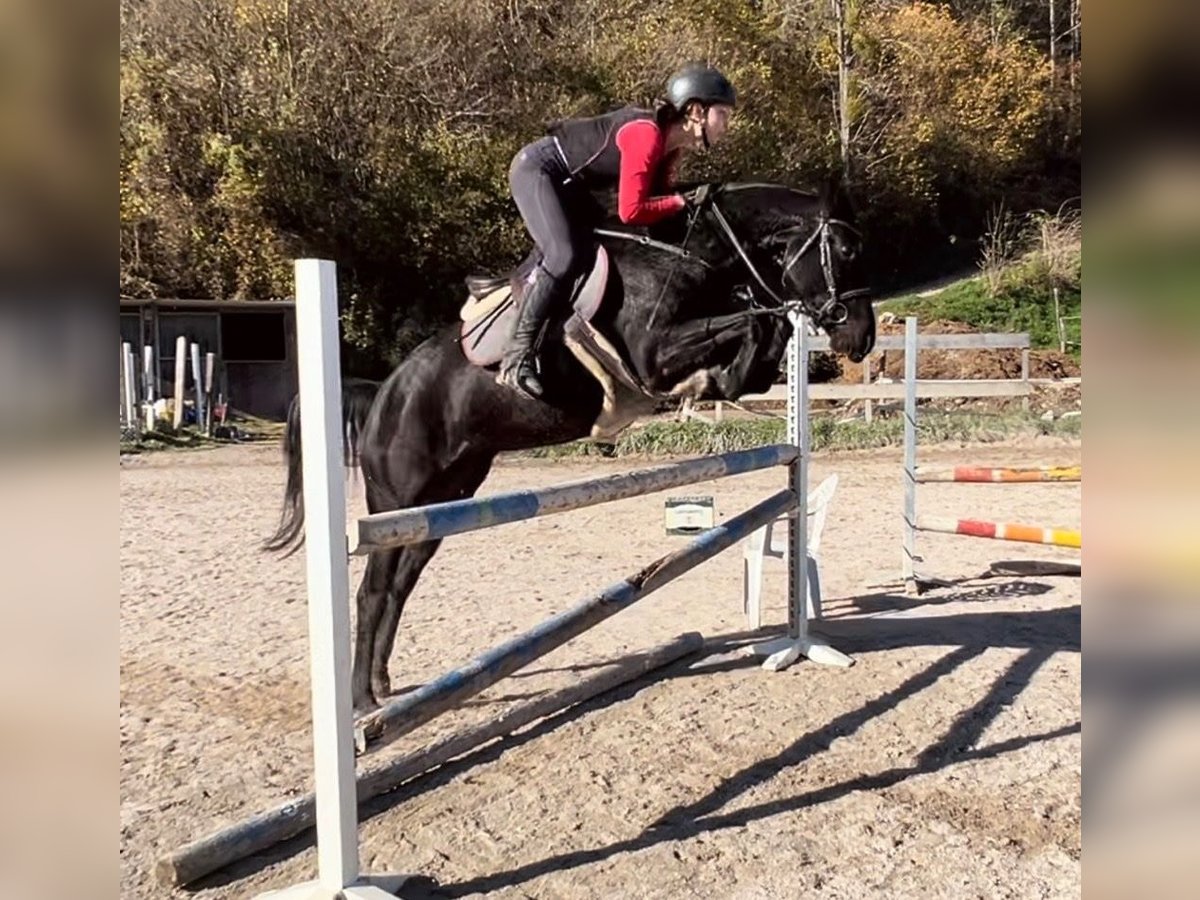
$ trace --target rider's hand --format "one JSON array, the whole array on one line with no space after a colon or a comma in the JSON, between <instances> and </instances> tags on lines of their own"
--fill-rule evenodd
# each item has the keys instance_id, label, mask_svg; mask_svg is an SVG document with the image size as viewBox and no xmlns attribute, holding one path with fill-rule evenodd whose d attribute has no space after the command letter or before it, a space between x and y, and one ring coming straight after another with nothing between
<instances>
[{"instance_id":1,"label":"rider's hand","mask_svg":"<svg viewBox=\"0 0 1200 900\"><path fill-rule=\"evenodd\" d=\"M711 185L706 182L682 194L686 207L690 211L698 211L708 202Z\"/></svg>"}]
</instances>

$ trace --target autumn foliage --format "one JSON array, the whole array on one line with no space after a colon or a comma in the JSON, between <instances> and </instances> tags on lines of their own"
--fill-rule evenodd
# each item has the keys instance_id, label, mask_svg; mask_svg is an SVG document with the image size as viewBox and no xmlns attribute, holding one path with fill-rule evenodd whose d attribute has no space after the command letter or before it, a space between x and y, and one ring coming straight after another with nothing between
<instances>
[{"instance_id":1,"label":"autumn foliage","mask_svg":"<svg viewBox=\"0 0 1200 900\"><path fill-rule=\"evenodd\" d=\"M1079 191L1079 29L1059 44L1051 67L1043 9L1061 3L1059 27L1078 18L1078 0L980 0L939 5L878 0L508 0L122 0L120 234L121 293L138 296L268 297L289 295L292 257L310 253L338 259L346 308L345 329L361 369L392 362L459 307L463 275L510 266L525 250L526 236L507 193L506 169L514 152L555 118L654 100L667 73L685 60L709 59L733 76L744 101L727 144L682 174L693 179L769 178L802 185L847 166L880 281L883 285L971 260L990 209L1055 208ZM840 48L833 36L839 19L846 37Z\"/></svg>"}]
</instances>

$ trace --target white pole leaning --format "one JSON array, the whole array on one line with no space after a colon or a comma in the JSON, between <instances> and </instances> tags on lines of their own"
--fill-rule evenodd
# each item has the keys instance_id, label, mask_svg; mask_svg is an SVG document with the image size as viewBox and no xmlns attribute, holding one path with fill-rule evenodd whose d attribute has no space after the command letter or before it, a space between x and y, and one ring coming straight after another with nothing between
<instances>
[{"instance_id":1,"label":"white pole leaning","mask_svg":"<svg viewBox=\"0 0 1200 900\"><path fill-rule=\"evenodd\" d=\"M404 876L361 877L359 871L353 711L350 690L350 650L349 583L345 488L342 460L342 423L336 269L332 261L306 259L295 262L297 337L305 509L310 658L318 868L317 880L258 896L278 900L389 900L402 883Z\"/></svg>"},{"instance_id":2,"label":"white pole leaning","mask_svg":"<svg viewBox=\"0 0 1200 900\"><path fill-rule=\"evenodd\" d=\"M141 422L137 402L137 384L135 360L130 342L122 342L121 349L121 357L124 412L124 423L125 427L141 433Z\"/></svg>"},{"instance_id":3,"label":"white pole leaning","mask_svg":"<svg viewBox=\"0 0 1200 900\"><path fill-rule=\"evenodd\" d=\"M143 397L145 424L145 429L151 432L155 430L157 422L154 405L156 397L156 379L154 370L155 362L154 357L155 347L146 344L143 348Z\"/></svg>"},{"instance_id":4,"label":"white pole leaning","mask_svg":"<svg viewBox=\"0 0 1200 900\"><path fill-rule=\"evenodd\" d=\"M808 357L810 352L809 322L801 313L793 312L790 317L794 330L788 349L787 441L800 449L797 458L789 467L791 488L799 502L788 521L788 596L789 624L787 636L753 645L748 649L751 654L766 657L761 667L769 671L781 671L803 656L816 663L841 667L851 666L853 659L832 647L824 638L810 631L809 625L812 614L809 579L811 575L807 550L808 538L808 465L810 450Z\"/></svg>"},{"instance_id":5,"label":"white pole leaning","mask_svg":"<svg viewBox=\"0 0 1200 900\"><path fill-rule=\"evenodd\" d=\"M902 571L906 593L912 595L918 593L918 581L915 573L916 553L915 509L916 493L916 448L917 444L916 429L917 407L918 341L917 318L910 316L905 318L905 381L904 430L904 511L902 553Z\"/></svg>"}]
</instances>

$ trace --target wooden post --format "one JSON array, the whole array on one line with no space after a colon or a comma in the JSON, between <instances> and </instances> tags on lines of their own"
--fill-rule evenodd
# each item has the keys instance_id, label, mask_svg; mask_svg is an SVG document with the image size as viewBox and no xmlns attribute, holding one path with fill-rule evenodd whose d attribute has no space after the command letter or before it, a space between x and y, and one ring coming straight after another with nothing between
<instances>
[{"instance_id":1,"label":"wooden post","mask_svg":"<svg viewBox=\"0 0 1200 900\"><path fill-rule=\"evenodd\" d=\"M863 377L862 381L865 386L871 385L871 358L869 354L863 361ZM864 399L864 414L866 423L871 423L873 418L873 401L869 398Z\"/></svg>"},{"instance_id":2,"label":"wooden post","mask_svg":"<svg viewBox=\"0 0 1200 900\"><path fill-rule=\"evenodd\" d=\"M809 617L807 549L808 537L807 495L810 434L808 409L809 357L809 342L808 321L800 319L792 346L790 389L788 399L788 441L798 447L799 452L796 460L789 469L792 490L802 501L789 521L788 535L789 541L788 576L789 580L789 637L797 641L806 641Z\"/></svg>"},{"instance_id":3,"label":"wooden post","mask_svg":"<svg viewBox=\"0 0 1200 900\"><path fill-rule=\"evenodd\" d=\"M133 395L134 385L130 363L131 359L131 350L129 342L121 342L119 348L120 353L119 366L120 404L121 424L124 429L137 429L137 415Z\"/></svg>"},{"instance_id":4,"label":"wooden post","mask_svg":"<svg viewBox=\"0 0 1200 900\"><path fill-rule=\"evenodd\" d=\"M142 418L139 413L138 400L137 367L134 353L131 346L126 342L125 347L126 354L125 359L127 400L131 426L140 434L142 430Z\"/></svg>"},{"instance_id":5,"label":"wooden post","mask_svg":"<svg viewBox=\"0 0 1200 900\"><path fill-rule=\"evenodd\" d=\"M346 551L345 488L340 456L331 437L341 435L342 420L335 267L331 261L299 260L295 265L300 366L301 419L306 515L306 543L315 775L316 783L319 881L322 888L333 891L354 883L358 874L356 799L354 792L354 757L349 680L349 577Z\"/></svg>"},{"instance_id":6,"label":"wooden post","mask_svg":"<svg viewBox=\"0 0 1200 900\"><path fill-rule=\"evenodd\" d=\"M357 806L350 680L349 572L347 560L345 486L342 465L341 389L335 264L329 261L310 259L295 262L301 410L301 438L305 451L303 459L311 683L318 870L318 880L270 895L277 900L383 900L393 893L404 878L360 881L357 833Z\"/></svg>"},{"instance_id":7,"label":"wooden post","mask_svg":"<svg viewBox=\"0 0 1200 900\"><path fill-rule=\"evenodd\" d=\"M190 346L195 415L197 428L201 427L204 420L204 407L203 384L200 357L200 347L198 343L192 342Z\"/></svg>"},{"instance_id":8,"label":"wooden post","mask_svg":"<svg viewBox=\"0 0 1200 900\"><path fill-rule=\"evenodd\" d=\"M771 671L781 671L803 656L815 663L843 667L851 666L853 660L833 647L821 636L810 631L809 624L812 614L809 601L808 530L808 462L810 450L809 387L808 367L810 351L808 323L802 314L792 313L794 333L788 348L788 380L787 427L788 441L799 450L795 459L789 466L789 485L797 500L788 521L788 632L786 636L750 646L747 651L751 655L766 656L761 668Z\"/></svg>"},{"instance_id":9,"label":"wooden post","mask_svg":"<svg viewBox=\"0 0 1200 900\"><path fill-rule=\"evenodd\" d=\"M1026 391L1022 398L1022 406L1024 411L1028 412L1030 407L1030 350L1024 347L1021 351L1021 380Z\"/></svg>"},{"instance_id":10,"label":"wooden post","mask_svg":"<svg viewBox=\"0 0 1200 900\"><path fill-rule=\"evenodd\" d=\"M1052 291L1054 303L1054 312L1060 346L1060 352L1065 353L1066 349L1065 329L1060 306L1059 290L1056 285Z\"/></svg>"}]
</instances>

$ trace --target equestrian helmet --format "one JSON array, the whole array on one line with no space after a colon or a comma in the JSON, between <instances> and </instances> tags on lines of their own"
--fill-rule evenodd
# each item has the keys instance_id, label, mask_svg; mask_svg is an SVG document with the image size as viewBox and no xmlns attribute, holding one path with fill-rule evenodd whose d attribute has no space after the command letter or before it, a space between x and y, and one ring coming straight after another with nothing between
<instances>
[{"instance_id":1,"label":"equestrian helmet","mask_svg":"<svg viewBox=\"0 0 1200 900\"><path fill-rule=\"evenodd\" d=\"M736 106L736 92L731 82L717 69L701 65L692 65L681 69L672 76L667 85L667 99L678 109L682 110L689 102L696 101L700 102L706 107L715 104Z\"/></svg>"}]
</instances>

